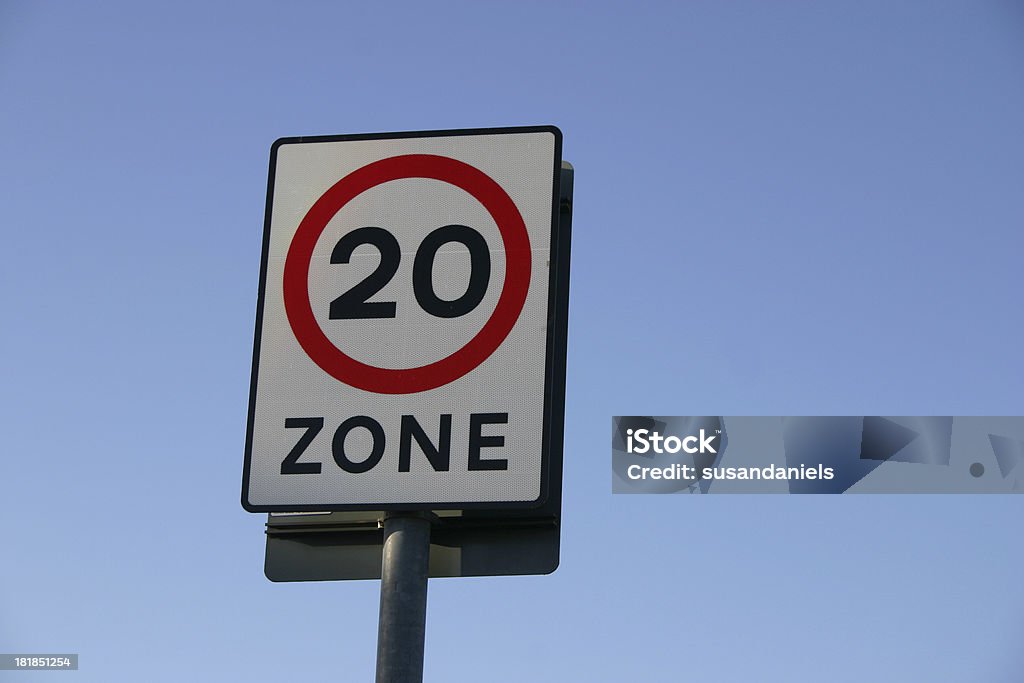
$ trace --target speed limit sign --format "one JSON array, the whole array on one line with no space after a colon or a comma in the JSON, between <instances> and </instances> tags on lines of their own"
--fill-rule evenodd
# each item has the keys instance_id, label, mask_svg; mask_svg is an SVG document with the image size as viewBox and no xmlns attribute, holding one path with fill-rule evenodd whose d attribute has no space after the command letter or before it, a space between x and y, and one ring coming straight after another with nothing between
<instances>
[{"instance_id":1,"label":"speed limit sign","mask_svg":"<svg viewBox=\"0 0 1024 683\"><path fill-rule=\"evenodd\" d=\"M558 230L561 132L552 126L280 139L272 146L241 503L249 511L513 508L540 506L547 498L547 472L561 442L569 243L567 231Z\"/></svg>"}]
</instances>

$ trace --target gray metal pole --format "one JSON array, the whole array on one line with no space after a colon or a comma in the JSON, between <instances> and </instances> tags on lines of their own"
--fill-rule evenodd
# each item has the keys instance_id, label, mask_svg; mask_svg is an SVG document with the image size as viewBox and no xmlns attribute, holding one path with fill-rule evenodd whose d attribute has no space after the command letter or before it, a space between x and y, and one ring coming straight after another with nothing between
<instances>
[{"instance_id":1,"label":"gray metal pole","mask_svg":"<svg viewBox=\"0 0 1024 683\"><path fill-rule=\"evenodd\" d=\"M425 516L412 513L387 514L383 523L384 533L376 676L377 683L422 683L423 671L429 551L431 522Z\"/></svg>"}]
</instances>

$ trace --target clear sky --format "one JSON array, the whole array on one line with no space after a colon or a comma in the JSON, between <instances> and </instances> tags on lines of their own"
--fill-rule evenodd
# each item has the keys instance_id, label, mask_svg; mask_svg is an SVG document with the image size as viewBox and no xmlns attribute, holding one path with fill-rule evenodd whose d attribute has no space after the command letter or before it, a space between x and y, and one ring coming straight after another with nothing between
<instances>
[{"instance_id":1,"label":"clear sky","mask_svg":"<svg viewBox=\"0 0 1024 683\"><path fill-rule=\"evenodd\" d=\"M238 504L269 149L282 136L539 124L557 124L576 172L561 568L549 577L435 580L430 585L425 673L434 681L935 681L1012 683L1024 680L1024 548L1020 539L1024 498L1015 496L612 496L609 436L611 415L1019 415L1024 413L1021 294L1024 276L1024 7L1009 0L912 2L432 3L91 3L0 0L0 205L4 260L0 273L0 511L5 521L0 566L0 652L79 652L79 672L9 675L8 680L140 681L368 681L373 677L378 583L271 584L262 574L265 516L244 512Z\"/></svg>"}]
</instances>

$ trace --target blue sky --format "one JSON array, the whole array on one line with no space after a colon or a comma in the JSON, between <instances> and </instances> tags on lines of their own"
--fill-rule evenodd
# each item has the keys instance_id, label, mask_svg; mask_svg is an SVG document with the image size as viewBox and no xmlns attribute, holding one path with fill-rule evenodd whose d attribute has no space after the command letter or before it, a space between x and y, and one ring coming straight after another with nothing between
<instances>
[{"instance_id":1,"label":"blue sky","mask_svg":"<svg viewBox=\"0 0 1024 683\"><path fill-rule=\"evenodd\" d=\"M1 510L6 521L0 576L0 652L80 652L78 673L11 676L10 680L148 681L209 680L370 680L373 674L378 586L374 582L273 585L262 576L264 516L243 512L238 501L269 148L281 136L543 124L563 129L565 158L576 167L561 568L549 577L436 580L429 590L426 680L1011 681L1024 677L1024 558L1019 529L1024 502L1017 496L709 497L612 496L609 483L609 416L621 414L688 415L1017 415L1024 414L1021 312L1024 172L1024 9L1015 2L423 3L48 3L0 2L0 203L6 259L0 273Z\"/></svg>"}]
</instances>

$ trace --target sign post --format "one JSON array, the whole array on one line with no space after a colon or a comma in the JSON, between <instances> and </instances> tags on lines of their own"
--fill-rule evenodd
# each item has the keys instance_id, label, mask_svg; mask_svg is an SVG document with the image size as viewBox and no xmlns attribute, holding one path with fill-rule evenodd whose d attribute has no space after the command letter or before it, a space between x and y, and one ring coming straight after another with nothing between
<instances>
[{"instance_id":1,"label":"sign post","mask_svg":"<svg viewBox=\"0 0 1024 683\"><path fill-rule=\"evenodd\" d=\"M430 520L422 515L403 513L393 513L386 516L383 522L384 535L381 591L377 651L377 683L399 683L422 680L427 596Z\"/></svg>"},{"instance_id":2,"label":"sign post","mask_svg":"<svg viewBox=\"0 0 1024 683\"><path fill-rule=\"evenodd\" d=\"M277 581L372 577L373 532L359 515L378 515L382 589L378 650L378 681L421 681L427 576L501 574L506 564L476 560L495 538L510 559L525 547L541 548L540 561L506 563L510 574L557 567L565 366L572 169L561 161L561 132L544 126L280 139L272 146L243 477L242 506L250 512L269 512L267 576ZM335 548L358 560L350 571L330 567ZM272 516L304 512L318 521ZM444 550L435 557L431 526Z\"/></svg>"}]
</instances>

